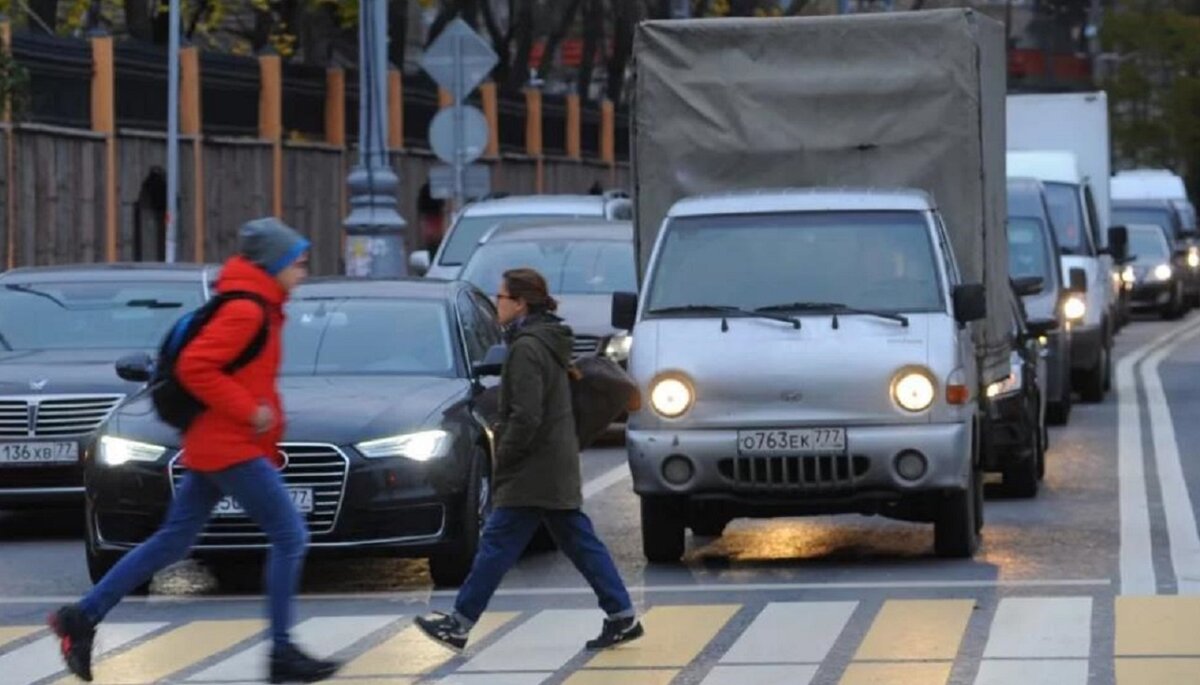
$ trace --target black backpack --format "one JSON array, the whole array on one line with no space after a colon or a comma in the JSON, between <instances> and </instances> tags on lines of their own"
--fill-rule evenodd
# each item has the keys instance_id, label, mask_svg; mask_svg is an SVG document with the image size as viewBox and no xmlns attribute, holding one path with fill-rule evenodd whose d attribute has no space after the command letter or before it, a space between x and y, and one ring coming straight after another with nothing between
<instances>
[{"instance_id":1,"label":"black backpack","mask_svg":"<svg viewBox=\"0 0 1200 685\"><path fill-rule=\"evenodd\" d=\"M256 294L242 291L233 291L216 295L200 307L180 318L167 333L160 345L149 388L155 410L161 420L180 431L186 431L191 424L207 407L187 390L175 376L175 365L181 352L213 318L222 305L232 300L245 299L256 302L263 310L263 323L258 332L241 354L223 368L224 373L232 373L246 366L262 352L268 338L269 328L266 301Z\"/></svg>"}]
</instances>

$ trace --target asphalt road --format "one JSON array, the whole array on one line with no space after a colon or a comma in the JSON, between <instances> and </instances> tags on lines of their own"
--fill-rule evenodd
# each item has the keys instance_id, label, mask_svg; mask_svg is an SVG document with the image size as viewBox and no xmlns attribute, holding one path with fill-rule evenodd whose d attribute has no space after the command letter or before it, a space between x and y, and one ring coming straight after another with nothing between
<instances>
[{"instance_id":1,"label":"asphalt road","mask_svg":"<svg viewBox=\"0 0 1200 685\"><path fill-rule=\"evenodd\" d=\"M637 497L632 494L621 447L607 447L584 454L587 507L644 615L648 635L642 642L596 657L580 648L599 628L601 615L590 592L567 560L551 553L528 558L508 577L466 653L456 658L409 630L412 615L451 606L453 592L433 591L423 561L312 562L306 572L296 637L311 650L351 661L338 683L589 684L594 683L744 685L779 683L1042 685L1200 683L1200 544L1195 503L1200 498L1200 313L1181 322L1137 321L1118 337L1116 391L1102 405L1077 405L1068 427L1052 430L1046 480L1037 500L1011 500L990 492L982 550L972 561L941 560L932 555L932 527L856 516L733 522L721 538L691 538L684 565L673 567L648 566L642 558ZM258 595L222 590L202 567L186 561L157 577L149 597L132 599L115 611L100 632L98 682L135 684L165 682L212 683L255 682L261 676L262 606ZM62 677L52 645L38 626L47 610L87 590L78 511L0 514L0 685L57 683Z\"/></svg>"}]
</instances>

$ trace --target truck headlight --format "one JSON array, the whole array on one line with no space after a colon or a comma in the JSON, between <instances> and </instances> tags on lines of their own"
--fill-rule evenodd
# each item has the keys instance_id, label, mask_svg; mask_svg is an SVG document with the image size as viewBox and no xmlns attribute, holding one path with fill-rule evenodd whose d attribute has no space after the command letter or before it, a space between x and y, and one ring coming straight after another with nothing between
<instances>
[{"instance_id":1,"label":"truck headlight","mask_svg":"<svg viewBox=\"0 0 1200 685\"><path fill-rule=\"evenodd\" d=\"M931 406L935 398L936 391L934 383L930 375L922 371L910 370L901 371L892 382L892 394L895 401L902 408L913 413L924 411Z\"/></svg>"},{"instance_id":2,"label":"truck headlight","mask_svg":"<svg viewBox=\"0 0 1200 685\"><path fill-rule=\"evenodd\" d=\"M355 445L356 449L367 458L405 458L422 462L443 456L447 453L450 442L448 432L441 430L431 430L391 436L359 443Z\"/></svg>"},{"instance_id":3,"label":"truck headlight","mask_svg":"<svg viewBox=\"0 0 1200 685\"><path fill-rule=\"evenodd\" d=\"M118 466L131 462L140 462L151 463L156 461L166 453L167 448L162 446L139 442L107 435L101 437L99 443L99 459L102 464L109 466Z\"/></svg>"},{"instance_id":4,"label":"truck headlight","mask_svg":"<svg viewBox=\"0 0 1200 685\"><path fill-rule=\"evenodd\" d=\"M628 360L631 350L633 340L631 335L626 333L619 333L610 338L605 348L605 355L614 362L619 362Z\"/></svg>"},{"instance_id":5,"label":"truck headlight","mask_svg":"<svg viewBox=\"0 0 1200 685\"><path fill-rule=\"evenodd\" d=\"M1136 281L1136 274L1134 268L1131 266L1127 266L1122 270L1121 279L1125 284L1134 284Z\"/></svg>"},{"instance_id":6,"label":"truck headlight","mask_svg":"<svg viewBox=\"0 0 1200 685\"><path fill-rule=\"evenodd\" d=\"M1082 297L1076 294L1068 296L1063 306L1063 311L1068 320L1076 322L1082 321L1085 318L1087 310L1086 303Z\"/></svg>"},{"instance_id":7,"label":"truck headlight","mask_svg":"<svg viewBox=\"0 0 1200 685\"><path fill-rule=\"evenodd\" d=\"M667 418L676 418L681 416L689 410L694 400L694 393L690 384L686 379L676 376L665 376L653 382L650 394L651 407L660 415Z\"/></svg>"},{"instance_id":8,"label":"truck headlight","mask_svg":"<svg viewBox=\"0 0 1200 685\"><path fill-rule=\"evenodd\" d=\"M1173 275L1173 270L1171 266L1167 264L1161 264L1156 266L1153 273L1155 278L1160 281L1166 281L1171 279Z\"/></svg>"},{"instance_id":9,"label":"truck headlight","mask_svg":"<svg viewBox=\"0 0 1200 685\"><path fill-rule=\"evenodd\" d=\"M1187 265L1193 269L1200 268L1200 248L1194 246L1189 248L1187 259Z\"/></svg>"}]
</instances>

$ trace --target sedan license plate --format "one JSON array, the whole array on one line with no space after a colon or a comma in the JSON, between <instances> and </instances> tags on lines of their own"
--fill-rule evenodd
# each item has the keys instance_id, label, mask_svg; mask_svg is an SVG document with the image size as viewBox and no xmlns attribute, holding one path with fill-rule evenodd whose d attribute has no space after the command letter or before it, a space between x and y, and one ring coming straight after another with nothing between
<instances>
[{"instance_id":1,"label":"sedan license plate","mask_svg":"<svg viewBox=\"0 0 1200 685\"><path fill-rule=\"evenodd\" d=\"M309 488L291 488L288 492L294 506L302 513L308 513L312 511L314 506L313 490ZM227 496L219 501L213 511L213 516L220 517L245 516L246 512L240 504L233 497Z\"/></svg>"},{"instance_id":2,"label":"sedan license plate","mask_svg":"<svg viewBox=\"0 0 1200 685\"><path fill-rule=\"evenodd\" d=\"M746 456L778 456L841 453L846 451L845 428L812 428L810 429L756 430L739 431L738 444L739 454Z\"/></svg>"},{"instance_id":3,"label":"sedan license plate","mask_svg":"<svg viewBox=\"0 0 1200 685\"><path fill-rule=\"evenodd\" d=\"M7 465L29 465L73 463L78 462L78 444L74 442L29 442L25 443L0 443L0 466Z\"/></svg>"}]
</instances>

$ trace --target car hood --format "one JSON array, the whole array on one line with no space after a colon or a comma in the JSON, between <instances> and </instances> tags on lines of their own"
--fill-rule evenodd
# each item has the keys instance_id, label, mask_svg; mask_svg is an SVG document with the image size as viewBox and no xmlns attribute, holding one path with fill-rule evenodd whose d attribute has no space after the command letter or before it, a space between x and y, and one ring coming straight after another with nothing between
<instances>
[{"instance_id":1,"label":"car hood","mask_svg":"<svg viewBox=\"0 0 1200 685\"><path fill-rule=\"evenodd\" d=\"M124 394L136 392L140 386L123 380L116 375L115 362L121 357L131 353L148 351L141 349L110 349L98 350L74 349L68 350L0 351L0 395Z\"/></svg>"},{"instance_id":2,"label":"car hood","mask_svg":"<svg viewBox=\"0 0 1200 685\"><path fill-rule=\"evenodd\" d=\"M288 442L318 442L344 445L440 425L440 416L453 403L466 397L470 390L469 381L460 378L406 377L327 376L323 377L285 377L279 382L288 424L284 440ZM157 419L148 396L144 394L130 400L113 417L109 430L111 434L174 447L179 443L175 432Z\"/></svg>"},{"instance_id":3,"label":"car hood","mask_svg":"<svg viewBox=\"0 0 1200 685\"><path fill-rule=\"evenodd\" d=\"M619 331L611 326L611 317L613 296L609 294L563 294L554 296L559 304L556 314L561 317L576 335L602 337L607 337Z\"/></svg>"}]
</instances>

